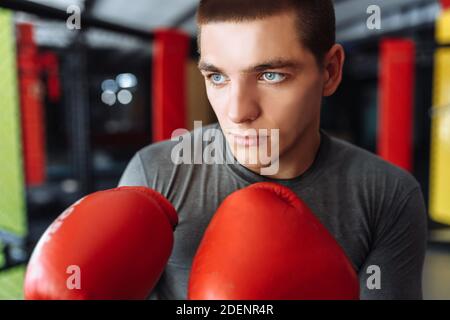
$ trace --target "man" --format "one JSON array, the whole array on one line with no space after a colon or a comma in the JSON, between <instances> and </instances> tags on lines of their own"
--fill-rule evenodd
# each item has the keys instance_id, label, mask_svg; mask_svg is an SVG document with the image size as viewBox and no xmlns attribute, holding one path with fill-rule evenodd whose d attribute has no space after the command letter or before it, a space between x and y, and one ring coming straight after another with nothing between
<instances>
[{"instance_id":1,"label":"man","mask_svg":"<svg viewBox=\"0 0 450 320\"><path fill-rule=\"evenodd\" d=\"M168 141L148 146L136 153L122 176L119 185L144 185L159 191L175 206L179 216L179 224L176 229L174 249L160 281L152 294L151 299L185 299L189 273L194 255L204 232L215 211L227 195L251 184L264 181L276 182L290 188L307 203L314 213L340 244L359 274L362 299L422 299L421 276L426 244L426 212L420 186L410 174L353 145L329 136L319 128L322 97L330 96L336 91L341 81L345 50L335 42L335 18L332 0L226 0L205 0L200 2L198 16L200 60L199 68L205 78L208 97L219 123L204 129L219 129L228 147L226 152L237 161L231 164L187 164L174 161L171 153L179 141ZM277 171L269 176L260 174L266 163L248 161L248 154L257 153L260 140L267 140L272 147L269 152L272 158L277 149ZM202 144L202 136L197 129L192 136L193 142ZM249 133L265 129L271 134L259 137ZM279 139L272 141L275 136L271 132L277 132Z\"/></svg>"}]
</instances>

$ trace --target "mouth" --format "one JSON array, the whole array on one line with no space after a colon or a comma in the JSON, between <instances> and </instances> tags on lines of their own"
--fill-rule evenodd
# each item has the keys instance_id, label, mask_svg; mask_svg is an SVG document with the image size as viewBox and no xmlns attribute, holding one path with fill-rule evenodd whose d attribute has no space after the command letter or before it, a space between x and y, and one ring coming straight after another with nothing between
<instances>
[{"instance_id":1,"label":"mouth","mask_svg":"<svg viewBox=\"0 0 450 320\"><path fill-rule=\"evenodd\" d=\"M240 146L243 147L253 147L258 146L263 142L267 141L268 136L264 135L259 135L254 133L252 134L242 134L230 132L228 134L231 139L234 145Z\"/></svg>"}]
</instances>

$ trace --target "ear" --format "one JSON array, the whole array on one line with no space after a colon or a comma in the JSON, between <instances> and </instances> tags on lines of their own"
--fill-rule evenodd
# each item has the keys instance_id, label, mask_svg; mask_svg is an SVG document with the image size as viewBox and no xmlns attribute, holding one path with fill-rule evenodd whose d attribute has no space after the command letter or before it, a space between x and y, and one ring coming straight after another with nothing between
<instances>
[{"instance_id":1,"label":"ear","mask_svg":"<svg viewBox=\"0 0 450 320\"><path fill-rule=\"evenodd\" d=\"M340 44L335 44L329 51L326 56L324 60L324 79L323 96L330 96L334 94L341 82L342 78L343 67L345 59L345 52L343 48Z\"/></svg>"}]
</instances>

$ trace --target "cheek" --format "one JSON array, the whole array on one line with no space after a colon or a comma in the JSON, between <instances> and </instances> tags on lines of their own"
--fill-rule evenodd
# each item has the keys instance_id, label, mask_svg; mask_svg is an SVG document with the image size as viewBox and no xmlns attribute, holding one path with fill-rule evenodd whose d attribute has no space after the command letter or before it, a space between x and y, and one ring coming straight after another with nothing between
<instances>
[{"instance_id":1,"label":"cheek","mask_svg":"<svg viewBox=\"0 0 450 320\"><path fill-rule=\"evenodd\" d=\"M217 117L219 118L225 113L226 101L226 97L223 91L224 90L218 90L214 88L211 88L207 83L206 85L206 91L208 99Z\"/></svg>"},{"instance_id":2,"label":"cheek","mask_svg":"<svg viewBox=\"0 0 450 320\"><path fill-rule=\"evenodd\" d=\"M264 100L261 104L264 108L264 112L266 116L271 122L282 130L285 128L289 130L291 127L295 127L306 121L311 117L310 110L317 104L314 98L316 94L311 92L313 88L305 87L300 85L296 85L288 88L275 90L269 94L266 94Z\"/></svg>"},{"instance_id":3,"label":"cheek","mask_svg":"<svg viewBox=\"0 0 450 320\"><path fill-rule=\"evenodd\" d=\"M306 127L312 122L316 121L320 113L321 94L320 87L316 81L310 81L301 83L297 82L288 88L282 89L278 89L275 94L266 95L264 103L264 112L267 118L272 124L271 128L280 128L280 137L282 145L291 144Z\"/></svg>"}]
</instances>

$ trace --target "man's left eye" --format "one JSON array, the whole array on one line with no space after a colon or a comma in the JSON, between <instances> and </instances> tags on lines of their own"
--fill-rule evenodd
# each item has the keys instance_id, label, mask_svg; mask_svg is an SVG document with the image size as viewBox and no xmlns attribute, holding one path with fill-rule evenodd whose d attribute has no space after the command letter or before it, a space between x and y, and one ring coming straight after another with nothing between
<instances>
[{"instance_id":1,"label":"man's left eye","mask_svg":"<svg viewBox=\"0 0 450 320\"><path fill-rule=\"evenodd\" d=\"M271 83L277 83L282 81L287 77L284 75L279 73L273 72L267 72L262 75L263 80L264 80Z\"/></svg>"}]
</instances>

